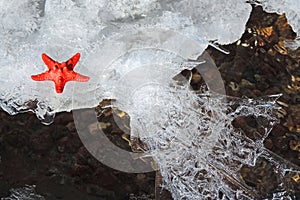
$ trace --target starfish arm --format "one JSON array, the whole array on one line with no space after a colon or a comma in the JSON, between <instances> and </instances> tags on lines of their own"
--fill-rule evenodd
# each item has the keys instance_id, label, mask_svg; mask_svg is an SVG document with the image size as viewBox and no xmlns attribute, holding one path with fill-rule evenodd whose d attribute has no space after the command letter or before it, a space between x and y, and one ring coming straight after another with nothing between
<instances>
[{"instance_id":1,"label":"starfish arm","mask_svg":"<svg viewBox=\"0 0 300 200\"><path fill-rule=\"evenodd\" d=\"M84 82L85 82L89 81L90 77L79 74L78 73L75 79L75 81Z\"/></svg>"},{"instance_id":2,"label":"starfish arm","mask_svg":"<svg viewBox=\"0 0 300 200\"><path fill-rule=\"evenodd\" d=\"M59 82L58 84L58 82L54 82L55 84L55 89L57 93L62 93L64 89L66 83L64 80L63 82Z\"/></svg>"},{"instance_id":3,"label":"starfish arm","mask_svg":"<svg viewBox=\"0 0 300 200\"><path fill-rule=\"evenodd\" d=\"M47 66L49 69L54 69L55 61L49 57L49 56L44 53L42 54L42 58L44 62Z\"/></svg>"},{"instance_id":4,"label":"starfish arm","mask_svg":"<svg viewBox=\"0 0 300 200\"><path fill-rule=\"evenodd\" d=\"M86 82L90 79L88 76L85 76L80 74L73 71L70 71L68 74L68 79L71 81Z\"/></svg>"},{"instance_id":5,"label":"starfish arm","mask_svg":"<svg viewBox=\"0 0 300 200\"><path fill-rule=\"evenodd\" d=\"M79 61L80 57L80 53L76 53L75 55L66 62L67 66L67 67L69 70L73 70L78 61Z\"/></svg>"},{"instance_id":6,"label":"starfish arm","mask_svg":"<svg viewBox=\"0 0 300 200\"><path fill-rule=\"evenodd\" d=\"M51 77L50 77L48 72L45 72L37 75L33 75L31 76L32 80L38 81L51 80L52 80Z\"/></svg>"}]
</instances>

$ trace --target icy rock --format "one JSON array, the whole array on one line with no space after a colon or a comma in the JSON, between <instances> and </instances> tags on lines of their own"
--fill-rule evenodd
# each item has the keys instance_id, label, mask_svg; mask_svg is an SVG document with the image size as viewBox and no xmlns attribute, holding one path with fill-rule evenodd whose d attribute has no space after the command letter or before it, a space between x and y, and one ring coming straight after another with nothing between
<instances>
[{"instance_id":1,"label":"icy rock","mask_svg":"<svg viewBox=\"0 0 300 200\"><path fill-rule=\"evenodd\" d=\"M275 12L279 14L281 14L285 13L286 16L289 24L291 25L293 29L297 34L299 37L300 29L300 15L299 17L300 7L299 2L296 0L283 0L285 1L279 0L260 0L257 2L262 5L265 11L270 12Z\"/></svg>"}]
</instances>

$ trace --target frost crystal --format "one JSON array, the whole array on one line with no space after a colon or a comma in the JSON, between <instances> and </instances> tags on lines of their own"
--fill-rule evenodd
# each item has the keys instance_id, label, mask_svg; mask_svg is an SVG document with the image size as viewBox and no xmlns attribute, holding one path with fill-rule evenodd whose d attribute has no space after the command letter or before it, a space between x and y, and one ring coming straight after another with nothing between
<instances>
[{"instance_id":1,"label":"frost crystal","mask_svg":"<svg viewBox=\"0 0 300 200\"><path fill-rule=\"evenodd\" d=\"M222 96L216 96L209 93L195 94L185 86L176 86L166 87L150 82L144 79L147 84L143 84L132 91L125 90L130 96L130 103L126 102L127 107L123 107L129 114L131 118L131 137L138 137L148 145L149 155L153 156L159 167L163 180L163 186L170 191L174 199L253 199L262 198L261 194L245 184L244 180L238 175L243 166L254 166L258 159L268 159L278 167L273 169L283 175L289 170L296 170L287 167L279 161L270 156L269 152L263 147L263 142L276 119L271 114L276 107L275 102L277 96L272 97L268 100L235 99L228 101ZM233 128L232 122L236 117L250 115L269 120L268 124L264 124L266 128L264 134L252 140ZM284 191L289 186L282 183L279 187ZM122 109L123 101L115 104ZM285 192L285 197L294 197ZM133 83L121 82L125 85Z\"/></svg>"},{"instance_id":2,"label":"frost crystal","mask_svg":"<svg viewBox=\"0 0 300 200\"><path fill-rule=\"evenodd\" d=\"M1 0L0 3L1 7L0 8L0 13L1 17L0 21L1 25L0 30L3 37L10 35L10 39L14 40L15 43L19 39L24 38L30 34L38 28L38 24L41 16L41 12L39 0L33 0L35 1L30 0L18 1L17 0L7 1ZM8 42L13 42L12 40ZM5 38L0 38L3 39Z\"/></svg>"}]
</instances>

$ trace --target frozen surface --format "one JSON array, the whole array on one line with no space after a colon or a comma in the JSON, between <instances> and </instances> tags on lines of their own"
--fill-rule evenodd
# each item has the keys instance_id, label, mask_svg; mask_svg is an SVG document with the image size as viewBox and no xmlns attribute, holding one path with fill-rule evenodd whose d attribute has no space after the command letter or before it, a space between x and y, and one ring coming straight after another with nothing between
<instances>
[{"instance_id":1,"label":"frozen surface","mask_svg":"<svg viewBox=\"0 0 300 200\"><path fill-rule=\"evenodd\" d=\"M220 43L228 43L237 40L241 35L250 13L251 7L243 1L236 2L235 0L226 1L221 4L216 0L212 1L182 0L177 1L157 0L148 0L144 1L130 0L107 1L61 0L48 1L42 0L25 0L21 2L17 0L8 1L0 0L0 52L1 80L0 99L1 107L9 113L14 114L32 109L44 123L49 123L55 112L66 111L77 108L94 106L106 96L101 96L102 91L97 95L99 99L94 98L96 89L105 84L110 88L115 85L99 82L99 77L106 76L107 68L111 62L124 54L133 50L146 48L159 49L162 55L157 57L161 63L165 63L165 52L171 52L178 57L195 59L206 48L210 41L216 40ZM75 84L77 89L73 91L75 83L68 83L63 94L57 95L54 91L52 82L35 82L31 80L30 75L41 73L47 69L40 57L43 52L47 53L50 57L61 62L68 59L78 51L82 56L74 71L92 77L88 83ZM122 76L124 71L116 66L114 70ZM187 66L179 65L176 69L177 74ZM132 57L131 63L139 61ZM72 105L72 95L75 100ZM142 57L147 59L147 54Z\"/></svg>"},{"instance_id":2,"label":"frozen surface","mask_svg":"<svg viewBox=\"0 0 300 200\"><path fill-rule=\"evenodd\" d=\"M234 117L241 115L263 116L269 120L271 124L275 121L270 111L274 108L274 100L246 100L239 102L236 108L232 110L223 97L211 97L211 93L205 93L199 96L191 91L186 83L179 86L171 79L183 69L190 69L202 63L191 61L201 55L210 42L215 40L221 44L233 42L240 38L252 7L244 1L230 0L226 1L212 0L147 0L143 1L131 0L105 1L79 0L36 0L10 1L0 0L0 85L0 107L11 114L33 110L44 124L50 123L55 112L96 106L104 98L116 99L116 106L130 114L131 120L132 136L138 136L147 143L160 168L166 188L170 190L175 199L235 198L239 199L256 198L256 192L248 188L240 179L238 172L242 165L253 166L258 158L264 157L278 166L277 170L282 176L293 169L273 159L263 147L262 142L269 132L268 125L263 136L254 140L249 140L240 133L235 133L231 124ZM92 77L88 83L67 83L64 93L60 95L56 94L52 82L35 82L30 79L31 75L40 73L47 70L41 58L43 51L57 61L65 61L78 51L82 56L74 71ZM297 1L288 1L281 3L272 3L280 1L263 1L263 6L270 11L285 12L294 29L298 28ZM288 196L283 182L278 193L274 193L273 197Z\"/></svg>"}]
</instances>

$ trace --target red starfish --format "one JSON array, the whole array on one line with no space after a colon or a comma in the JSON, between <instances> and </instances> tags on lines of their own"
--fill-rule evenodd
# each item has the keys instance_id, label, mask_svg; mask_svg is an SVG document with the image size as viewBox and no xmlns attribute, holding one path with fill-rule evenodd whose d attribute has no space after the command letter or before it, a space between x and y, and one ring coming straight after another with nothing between
<instances>
[{"instance_id":1,"label":"red starfish","mask_svg":"<svg viewBox=\"0 0 300 200\"><path fill-rule=\"evenodd\" d=\"M73 71L74 68L80 58L80 53L77 53L71 58L68 61L60 63L52 59L44 53L42 55L42 59L49 69L49 70L43 73L36 75L32 75L31 78L36 81L42 81L49 80L54 82L55 84L55 88L57 93L62 93L66 82L71 81L87 82L90 78L87 76L82 75Z\"/></svg>"}]
</instances>

